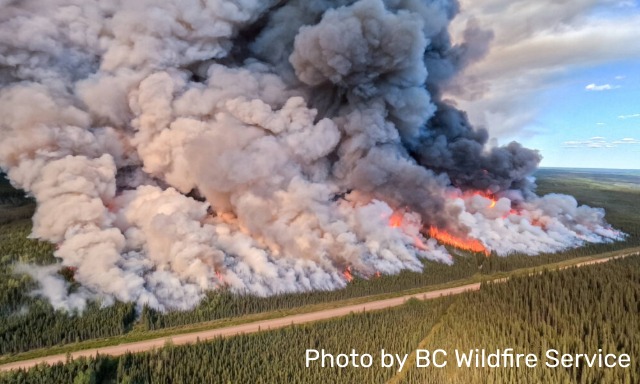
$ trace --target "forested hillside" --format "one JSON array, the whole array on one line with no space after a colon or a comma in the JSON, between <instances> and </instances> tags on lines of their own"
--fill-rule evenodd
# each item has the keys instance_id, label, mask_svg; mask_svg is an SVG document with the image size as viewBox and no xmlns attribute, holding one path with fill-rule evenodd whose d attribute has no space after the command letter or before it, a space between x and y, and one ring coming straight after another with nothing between
<instances>
[{"instance_id":1,"label":"forested hillside","mask_svg":"<svg viewBox=\"0 0 640 384\"><path fill-rule=\"evenodd\" d=\"M606 353L628 353L633 363L630 368L597 369L584 366L569 368L547 368L541 364L535 369L455 369L449 366L444 369L423 368L409 370L403 383L517 383L521 382L540 383L640 383L640 268L640 256L635 256L601 265L546 273L539 276L517 278L505 284L487 284L479 294L463 295L450 309L438 328L424 343L424 348L463 349L484 348L490 351L509 347L543 356L550 347L568 354L597 353L600 347Z\"/></svg>"},{"instance_id":2,"label":"forested hillside","mask_svg":"<svg viewBox=\"0 0 640 384\"><path fill-rule=\"evenodd\" d=\"M383 383L391 379L395 382L426 383L640 383L640 366L637 361L640 351L640 255L602 264L512 279L505 283L495 283L484 286L481 291L425 302L413 300L401 307L374 313L357 314L330 321L186 346L169 346L158 351L115 358L103 356L89 360L81 359L69 363L0 375L0 383L217 383L264 383L285 382L308 383ZM349 353L352 348L362 353L370 353L378 360L381 347L392 353L410 353L418 347L427 349L512 348L541 355L550 347L568 353L592 353L601 348L608 353L627 353L632 356L632 365L628 368L600 369L596 368L552 369L540 365L533 369L498 368L494 369L412 368L399 373L375 364L370 368L304 368L304 354L307 347Z\"/></svg>"}]
</instances>

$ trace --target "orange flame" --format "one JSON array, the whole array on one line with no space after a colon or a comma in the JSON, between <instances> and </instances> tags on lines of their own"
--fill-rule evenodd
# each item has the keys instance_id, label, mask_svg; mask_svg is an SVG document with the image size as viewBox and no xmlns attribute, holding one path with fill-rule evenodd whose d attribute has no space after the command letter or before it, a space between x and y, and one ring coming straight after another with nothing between
<instances>
[{"instance_id":1,"label":"orange flame","mask_svg":"<svg viewBox=\"0 0 640 384\"><path fill-rule=\"evenodd\" d=\"M220 282L223 282L223 277L220 271L216 270L215 271L216 276Z\"/></svg>"},{"instance_id":2,"label":"orange flame","mask_svg":"<svg viewBox=\"0 0 640 384\"><path fill-rule=\"evenodd\" d=\"M457 237L437 228L432 226L429 231L429 235L444 244L450 245L461 249L473 252L482 253L489 257L490 253L485 247L479 240L470 238L469 239L465 239Z\"/></svg>"},{"instance_id":3,"label":"orange flame","mask_svg":"<svg viewBox=\"0 0 640 384\"><path fill-rule=\"evenodd\" d=\"M347 282L351 282L353 280L353 276L351 271L351 267L349 266L344 270L343 274Z\"/></svg>"},{"instance_id":4,"label":"orange flame","mask_svg":"<svg viewBox=\"0 0 640 384\"><path fill-rule=\"evenodd\" d=\"M398 213L394 213L390 218L389 223L390 226L394 228L400 227L401 226L403 221L403 217L402 215Z\"/></svg>"},{"instance_id":5,"label":"orange flame","mask_svg":"<svg viewBox=\"0 0 640 384\"><path fill-rule=\"evenodd\" d=\"M389 226L393 228L398 228L402 226L403 222L403 214L399 212L394 212L396 213L393 213L389 220ZM427 250L427 246L424 243L420 238L420 237L413 235L414 244L414 248L415 247L421 250Z\"/></svg>"},{"instance_id":6,"label":"orange flame","mask_svg":"<svg viewBox=\"0 0 640 384\"><path fill-rule=\"evenodd\" d=\"M374 276L376 277L374 278L379 278L381 277L381 273L380 271L376 271Z\"/></svg>"},{"instance_id":7,"label":"orange flame","mask_svg":"<svg viewBox=\"0 0 640 384\"><path fill-rule=\"evenodd\" d=\"M491 201L489 208L493 208L495 207L497 203L497 199L495 198L494 194L490 192L475 191L470 194L473 196L481 196ZM469 194L466 195L469 196Z\"/></svg>"},{"instance_id":8,"label":"orange flame","mask_svg":"<svg viewBox=\"0 0 640 384\"><path fill-rule=\"evenodd\" d=\"M520 212L517 210L512 208L509 212L502 215L502 218L505 219L510 216L513 215L520 215Z\"/></svg>"}]
</instances>

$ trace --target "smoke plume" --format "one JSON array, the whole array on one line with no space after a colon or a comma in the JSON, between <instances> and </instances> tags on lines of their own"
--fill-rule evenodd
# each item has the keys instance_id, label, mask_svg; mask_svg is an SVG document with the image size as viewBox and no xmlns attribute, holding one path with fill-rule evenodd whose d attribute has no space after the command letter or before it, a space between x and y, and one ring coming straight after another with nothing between
<instances>
[{"instance_id":1,"label":"smoke plume","mask_svg":"<svg viewBox=\"0 0 640 384\"><path fill-rule=\"evenodd\" d=\"M469 23L466 42L452 47L446 28L459 9L455 0L274 0L212 1L27 0L0 2L0 166L14 183L37 200L32 236L58 244L55 255L83 287L70 296L52 268L25 267L45 288L38 291L59 308L81 308L89 299L129 301L163 310L194 308L206 291L223 288L260 295L345 287L352 273L362 277L422 269L421 259L453 262L432 228L457 239L472 240L493 254L554 252L592 242L612 241L624 236L605 223L603 210L578 205L573 197L557 195L535 196L532 175L541 155L514 142L502 147L489 147L487 131L471 127L464 113L442 99L442 89L465 65L485 54L493 34Z\"/></svg>"}]
</instances>

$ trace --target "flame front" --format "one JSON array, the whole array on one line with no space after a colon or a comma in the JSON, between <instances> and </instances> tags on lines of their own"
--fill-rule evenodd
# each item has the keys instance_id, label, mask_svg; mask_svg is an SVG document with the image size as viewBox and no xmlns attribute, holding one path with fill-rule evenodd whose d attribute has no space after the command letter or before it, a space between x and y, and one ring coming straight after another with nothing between
<instances>
[{"instance_id":1,"label":"flame front","mask_svg":"<svg viewBox=\"0 0 640 384\"><path fill-rule=\"evenodd\" d=\"M396 212L390 217L389 221L389 225L394 228L400 227L401 226L403 221L403 217L401 213L397 212Z\"/></svg>"},{"instance_id":2,"label":"flame front","mask_svg":"<svg viewBox=\"0 0 640 384\"><path fill-rule=\"evenodd\" d=\"M460 249L479 253L483 253L487 256L489 256L490 252L479 240L470 238L466 239L460 238L448 233L449 232L444 231L432 226L429 231L429 235L434 238L441 243L455 247Z\"/></svg>"},{"instance_id":3,"label":"flame front","mask_svg":"<svg viewBox=\"0 0 640 384\"><path fill-rule=\"evenodd\" d=\"M404 221L403 219L404 217L403 211L395 211L389 219L389 226L393 228L399 228L403 227ZM406 231L404 232L413 237L413 246L418 249L424 251L428 249L422 240L419 235L410 234Z\"/></svg>"},{"instance_id":4,"label":"flame front","mask_svg":"<svg viewBox=\"0 0 640 384\"><path fill-rule=\"evenodd\" d=\"M353 276L351 271L351 267L349 266L344 270L343 274L347 282L351 282L353 280Z\"/></svg>"}]
</instances>

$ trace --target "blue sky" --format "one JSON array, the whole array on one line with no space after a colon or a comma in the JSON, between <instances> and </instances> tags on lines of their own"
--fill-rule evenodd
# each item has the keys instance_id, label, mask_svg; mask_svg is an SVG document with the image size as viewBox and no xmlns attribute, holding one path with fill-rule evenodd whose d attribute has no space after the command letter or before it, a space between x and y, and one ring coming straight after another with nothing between
<instances>
[{"instance_id":1,"label":"blue sky","mask_svg":"<svg viewBox=\"0 0 640 384\"><path fill-rule=\"evenodd\" d=\"M448 96L467 112L473 125L485 127L499 145L515 139L528 147L538 149L544 158L541 166L556 167L616 168L640 169L640 0L574 0L560 2L556 0L460 0L463 12L454 20L451 30L454 42L463 42L465 28L471 23L494 32L486 56L470 65L456 80Z\"/></svg>"},{"instance_id":2,"label":"blue sky","mask_svg":"<svg viewBox=\"0 0 640 384\"><path fill-rule=\"evenodd\" d=\"M640 60L627 60L574 71L570 76L561 80L541 93L532 103L539 105L537 118L526 128L534 132L532 136L518 139L526 146L539 149L544 157L542 166L563 167L611 168L627 168L640 169Z\"/></svg>"}]
</instances>

